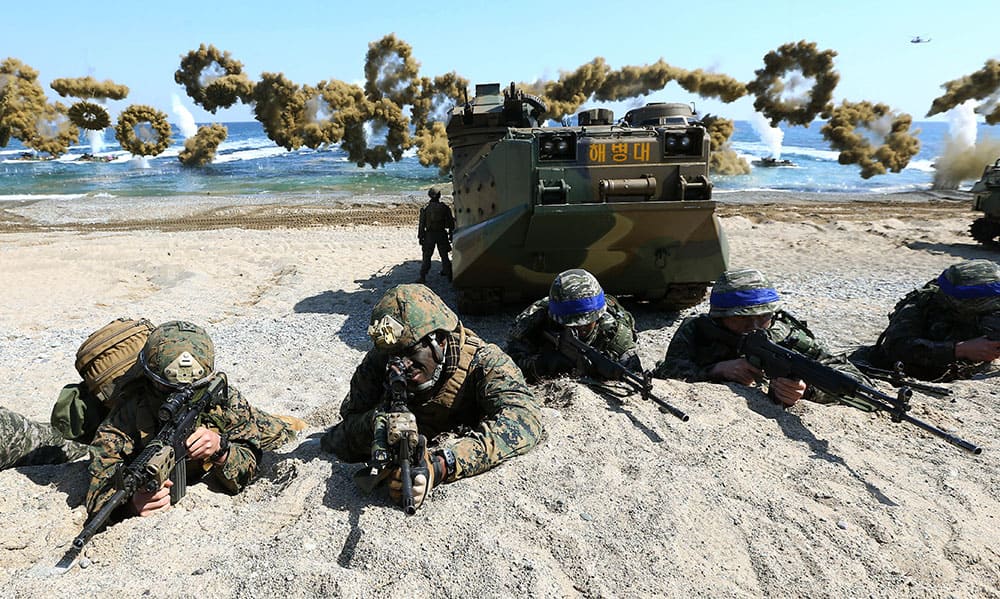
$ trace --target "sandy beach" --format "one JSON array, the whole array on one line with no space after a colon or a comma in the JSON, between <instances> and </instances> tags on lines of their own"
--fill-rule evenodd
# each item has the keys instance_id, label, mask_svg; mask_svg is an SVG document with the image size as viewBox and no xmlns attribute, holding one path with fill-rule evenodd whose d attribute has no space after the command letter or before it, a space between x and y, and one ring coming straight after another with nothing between
<instances>
[{"instance_id":1,"label":"sandy beach","mask_svg":"<svg viewBox=\"0 0 1000 599\"><path fill-rule=\"evenodd\" d=\"M420 193L393 198L358 198L330 203L317 196L269 198L98 198L0 202L0 404L45 422L61 386L79 380L73 366L76 348L90 332L120 316L193 321L208 328L218 351L217 365L250 402L269 411L303 417L310 425L299 440L263 457L257 481L233 498L195 484L168 514L116 524L91 540L79 565L62 574L53 569L85 521L86 462L0 471L0 594L5 597L192 597L363 597L758 597L763 596L1000 597L1000 466L996 439L1000 410L1000 377L953 383L947 399L915 394L911 414L983 446L983 455L973 456L907 425L845 407L803 403L783 412L757 389L658 380L655 390L692 417L684 424L633 396L620 402L567 379L539 385L548 437L537 449L483 475L438 488L417 515L408 518L381 493L366 496L351 481L356 465L344 464L319 450L318 435L335 422L354 368L370 345L366 332L370 308L387 287L417 279L420 257L415 232ZM830 349L843 350L875 340L897 298L963 259L1000 257L972 241L967 232L974 215L968 193L887 196L759 197L741 194L720 195L719 213L731 247L731 265L759 267L773 278L788 310L805 320ZM705 309L706 303L677 315L634 305L643 364L652 368L683 317ZM503 345L511 319L523 305L462 321L488 341ZM454 306L455 294L433 268L430 286Z\"/></svg>"}]
</instances>

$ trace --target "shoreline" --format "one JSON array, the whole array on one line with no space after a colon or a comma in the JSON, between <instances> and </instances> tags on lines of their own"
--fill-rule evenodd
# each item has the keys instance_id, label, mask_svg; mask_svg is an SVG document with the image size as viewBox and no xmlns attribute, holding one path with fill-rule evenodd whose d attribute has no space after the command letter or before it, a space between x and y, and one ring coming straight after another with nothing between
<instances>
[{"instance_id":1,"label":"shoreline","mask_svg":"<svg viewBox=\"0 0 1000 599\"><path fill-rule=\"evenodd\" d=\"M406 226L416 225L419 209L426 201L422 189L395 195L325 195L273 194L254 196L193 195L164 198L147 196L127 198L101 197L71 199L51 198L0 201L0 234L60 230L86 232L154 229L167 230L206 230L231 227L253 229L294 228L343 225ZM958 191L929 191L886 194L862 193L829 194L825 193L777 192L765 193L744 191L716 195L717 213L722 218L747 213L778 219L790 219L799 211L825 211L846 216L855 212L851 206L862 203L882 216L905 218L921 213L956 217L963 213L971 214L971 193Z\"/></svg>"}]
</instances>

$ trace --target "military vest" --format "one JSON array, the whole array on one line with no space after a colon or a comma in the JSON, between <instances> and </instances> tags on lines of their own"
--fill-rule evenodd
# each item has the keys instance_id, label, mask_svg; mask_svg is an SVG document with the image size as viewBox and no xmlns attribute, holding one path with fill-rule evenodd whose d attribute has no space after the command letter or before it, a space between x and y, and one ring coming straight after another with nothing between
<instances>
[{"instance_id":1,"label":"military vest","mask_svg":"<svg viewBox=\"0 0 1000 599\"><path fill-rule=\"evenodd\" d=\"M457 341L459 345L458 360L456 368L431 397L423 402L414 401L409 406L420 424L420 431L429 439L444 431L453 429L456 424L472 425L479 420L478 410L473 399L470 403L468 392L463 393L463 387L470 372L475 355L484 342L463 326L457 333ZM453 335L449 341L456 342L456 335Z\"/></svg>"}]
</instances>

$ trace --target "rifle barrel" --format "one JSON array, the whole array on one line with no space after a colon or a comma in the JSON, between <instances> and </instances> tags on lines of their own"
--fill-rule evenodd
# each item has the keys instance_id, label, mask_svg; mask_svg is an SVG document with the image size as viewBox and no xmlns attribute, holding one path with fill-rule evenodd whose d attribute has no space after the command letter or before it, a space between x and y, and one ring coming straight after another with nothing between
<instances>
[{"instance_id":1,"label":"rifle barrel","mask_svg":"<svg viewBox=\"0 0 1000 599\"><path fill-rule=\"evenodd\" d=\"M105 524L110 517L113 511L123 504L127 498L128 492L124 489L118 489L111 497L93 517L88 520L80 534L72 541L72 545L78 549L82 549L85 545Z\"/></svg>"}]
</instances>

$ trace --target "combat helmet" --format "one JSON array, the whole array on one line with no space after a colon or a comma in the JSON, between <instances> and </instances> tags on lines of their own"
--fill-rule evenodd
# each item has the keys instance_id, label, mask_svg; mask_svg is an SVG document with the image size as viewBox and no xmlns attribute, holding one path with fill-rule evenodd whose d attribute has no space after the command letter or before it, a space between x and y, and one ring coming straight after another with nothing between
<instances>
[{"instance_id":1,"label":"combat helmet","mask_svg":"<svg viewBox=\"0 0 1000 599\"><path fill-rule=\"evenodd\" d=\"M594 275L583 269L571 269L558 274L551 284L548 299L548 313L553 320L565 326L583 326L597 321L606 309L606 301L602 287Z\"/></svg>"},{"instance_id":2,"label":"combat helmet","mask_svg":"<svg viewBox=\"0 0 1000 599\"><path fill-rule=\"evenodd\" d=\"M752 316L772 313L777 310L780 298L774 287L760 271L755 269L737 269L723 272L715 282L710 297L710 308L709 315L713 317Z\"/></svg>"},{"instance_id":3,"label":"combat helmet","mask_svg":"<svg viewBox=\"0 0 1000 599\"><path fill-rule=\"evenodd\" d=\"M402 284L388 290L374 307L371 316L368 333L377 348L390 353L398 353L410 348L430 333L440 330L453 331L458 327L459 321L457 315L429 288L421 284Z\"/></svg>"},{"instance_id":4,"label":"combat helmet","mask_svg":"<svg viewBox=\"0 0 1000 599\"><path fill-rule=\"evenodd\" d=\"M433 186L428 189L428 195L432 200L436 199L440 199L442 192L440 187L436 186Z\"/></svg>"},{"instance_id":5,"label":"combat helmet","mask_svg":"<svg viewBox=\"0 0 1000 599\"><path fill-rule=\"evenodd\" d=\"M213 342L202 327L185 321L170 321L155 328L150 334L140 353L139 359L145 374L150 380L170 388L181 388L189 385L198 386L213 373L215 356Z\"/></svg>"},{"instance_id":6,"label":"combat helmet","mask_svg":"<svg viewBox=\"0 0 1000 599\"><path fill-rule=\"evenodd\" d=\"M941 273L936 282L942 293L956 306L964 310L979 312L1000 310L1000 267L995 262L984 259L964 261L950 266Z\"/></svg>"}]
</instances>

